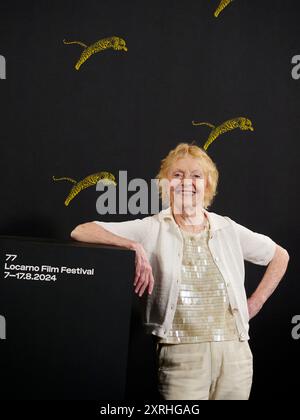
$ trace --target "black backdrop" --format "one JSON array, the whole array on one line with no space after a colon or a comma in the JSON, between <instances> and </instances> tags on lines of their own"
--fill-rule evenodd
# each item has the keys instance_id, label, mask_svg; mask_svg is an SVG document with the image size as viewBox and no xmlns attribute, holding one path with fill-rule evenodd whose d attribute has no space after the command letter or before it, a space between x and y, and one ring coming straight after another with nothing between
<instances>
[{"instance_id":1,"label":"black backdrop","mask_svg":"<svg viewBox=\"0 0 300 420\"><path fill-rule=\"evenodd\" d=\"M220 171L218 194L210 210L230 217L253 230L266 234L290 251L290 264L282 284L262 312L251 324L251 344L255 357L255 376L252 399L263 399L282 396L297 396L290 380L299 376L299 342L291 339L292 317L300 312L299 301L300 288L296 274L296 239L299 231L297 193L298 177L300 81L292 78L292 57L300 53L299 38L299 21L300 5L298 0L236 0L216 19L212 16L219 0L138 0L32 1L20 2L3 0L0 4L0 54L6 58L6 79L0 81L1 115L1 197L0 234L66 238L75 225L89 220L120 221L143 216L98 216L95 205L99 193L94 187L85 190L66 207L63 203L71 184L53 182L52 176L68 176L79 180L92 173L105 170L118 176L118 170L127 170L129 179L137 177L150 181L158 171L160 159L179 142L196 140L202 147L209 133L208 127L192 127L193 119L219 124L236 116L248 116L256 129L253 133L236 130L223 135L210 146L208 151ZM128 380L128 397L147 398L155 395L152 349L149 337L144 336L139 321L137 299L133 308L132 333ZM112 34L123 37L127 41L128 52L107 51L93 56L77 72L73 67L83 49L77 45L63 45L63 39L83 41L88 44ZM247 290L253 290L264 272L264 268L246 263Z\"/></svg>"}]
</instances>

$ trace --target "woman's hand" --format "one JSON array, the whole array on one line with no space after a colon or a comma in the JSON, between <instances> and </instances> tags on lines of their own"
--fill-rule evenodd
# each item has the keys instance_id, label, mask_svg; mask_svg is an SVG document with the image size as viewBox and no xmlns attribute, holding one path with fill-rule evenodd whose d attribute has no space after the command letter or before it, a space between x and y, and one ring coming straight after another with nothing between
<instances>
[{"instance_id":1,"label":"woman's hand","mask_svg":"<svg viewBox=\"0 0 300 420\"><path fill-rule=\"evenodd\" d=\"M131 249L135 250L136 254L135 263L135 280L134 278L135 293L139 293L140 298L148 286L148 293L151 294L153 290L154 284L154 280L152 272L152 268L149 262L146 254L144 249L142 245L138 243L134 243Z\"/></svg>"},{"instance_id":2,"label":"woman's hand","mask_svg":"<svg viewBox=\"0 0 300 420\"><path fill-rule=\"evenodd\" d=\"M263 306L263 302L259 299L253 296L251 296L248 300L248 304L249 320L250 320L256 316L259 313Z\"/></svg>"}]
</instances>

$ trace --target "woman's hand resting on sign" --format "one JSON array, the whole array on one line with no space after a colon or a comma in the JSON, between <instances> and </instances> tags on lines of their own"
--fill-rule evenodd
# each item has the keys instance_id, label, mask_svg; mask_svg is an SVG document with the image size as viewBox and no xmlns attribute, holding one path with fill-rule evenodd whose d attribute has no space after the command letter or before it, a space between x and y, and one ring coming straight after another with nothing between
<instances>
[{"instance_id":1,"label":"woman's hand resting on sign","mask_svg":"<svg viewBox=\"0 0 300 420\"><path fill-rule=\"evenodd\" d=\"M148 287L148 293L151 294L153 290L154 284L154 280L152 272L152 268L149 262L146 254L144 249L142 245L138 243L134 243L132 249L136 251L135 266L135 280L134 278L135 293L139 293L140 298Z\"/></svg>"},{"instance_id":2,"label":"woman's hand resting on sign","mask_svg":"<svg viewBox=\"0 0 300 420\"><path fill-rule=\"evenodd\" d=\"M135 291L141 297L148 287L148 293L151 294L154 286L154 280L152 272L152 268L149 262L145 251L142 245L139 243L113 233L103 227L92 222L88 222L77 226L71 233L71 237L76 240L90 243L103 244L108 244L108 245L124 247L136 251L135 264L135 277L134 281Z\"/></svg>"}]
</instances>

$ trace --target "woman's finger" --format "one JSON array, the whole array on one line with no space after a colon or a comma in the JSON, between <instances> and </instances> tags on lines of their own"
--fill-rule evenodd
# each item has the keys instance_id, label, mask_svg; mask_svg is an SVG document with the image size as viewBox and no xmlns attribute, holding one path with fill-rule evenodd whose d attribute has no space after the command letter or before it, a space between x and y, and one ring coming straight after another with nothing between
<instances>
[{"instance_id":1,"label":"woman's finger","mask_svg":"<svg viewBox=\"0 0 300 420\"><path fill-rule=\"evenodd\" d=\"M152 293L154 286L154 278L152 272L151 274L149 283L148 292L149 294L153 294Z\"/></svg>"},{"instance_id":2,"label":"woman's finger","mask_svg":"<svg viewBox=\"0 0 300 420\"><path fill-rule=\"evenodd\" d=\"M143 284L145 280L145 273L143 270L138 280L135 288L135 292L138 293L139 290Z\"/></svg>"},{"instance_id":3,"label":"woman's finger","mask_svg":"<svg viewBox=\"0 0 300 420\"><path fill-rule=\"evenodd\" d=\"M149 282L149 274L153 273L150 266L145 266L141 276L136 287L136 292L139 292L142 287L144 287L145 281L146 283L145 288L146 288Z\"/></svg>"},{"instance_id":4,"label":"woman's finger","mask_svg":"<svg viewBox=\"0 0 300 420\"><path fill-rule=\"evenodd\" d=\"M141 259L139 255L137 253L136 258L136 262L135 273L134 286L136 285L140 276L141 272Z\"/></svg>"},{"instance_id":5,"label":"woman's finger","mask_svg":"<svg viewBox=\"0 0 300 420\"><path fill-rule=\"evenodd\" d=\"M136 284L137 284L140 277L140 271L138 270L136 270L135 275L134 282L134 286L136 286Z\"/></svg>"},{"instance_id":6,"label":"woman's finger","mask_svg":"<svg viewBox=\"0 0 300 420\"><path fill-rule=\"evenodd\" d=\"M143 294L149 283L149 277L150 273L147 273L145 277L145 279L139 292L139 296L140 298Z\"/></svg>"}]
</instances>

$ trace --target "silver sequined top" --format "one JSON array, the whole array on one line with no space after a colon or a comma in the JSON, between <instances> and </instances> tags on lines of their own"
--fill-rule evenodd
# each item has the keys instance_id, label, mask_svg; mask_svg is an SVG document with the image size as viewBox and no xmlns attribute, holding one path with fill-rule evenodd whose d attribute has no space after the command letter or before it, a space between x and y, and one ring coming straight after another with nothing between
<instances>
[{"instance_id":1,"label":"silver sequined top","mask_svg":"<svg viewBox=\"0 0 300 420\"><path fill-rule=\"evenodd\" d=\"M176 310L173 321L172 327L167 336L157 341L164 343L181 343L204 342L238 340L238 334L235 320L230 307L225 284L223 277L212 256L208 246L209 225L204 230L197 234L188 232L181 229L184 242L184 247L182 265L182 276Z\"/></svg>"}]
</instances>

